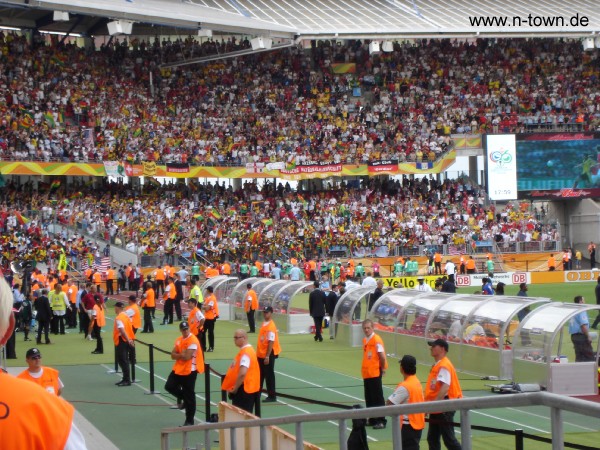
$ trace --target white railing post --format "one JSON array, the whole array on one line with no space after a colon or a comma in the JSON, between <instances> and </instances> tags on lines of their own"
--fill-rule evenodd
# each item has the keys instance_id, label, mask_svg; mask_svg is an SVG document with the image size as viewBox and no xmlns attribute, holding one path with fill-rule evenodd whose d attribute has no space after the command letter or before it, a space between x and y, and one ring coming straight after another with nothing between
<instances>
[{"instance_id":1,"label":"white railing post","mask_svg":"<svg viewBox=\"0 0 600 450\"><path fill-rule=\"evenodd\" d=\"M564 438L563 432L562 411L559 407L551 407L551 421L552 443L552 450L562 450L564 447L563 437Z\"/></svg>"},{"instance_id":2,"label":"white railing post","mask_svg":"<svg viewBox=\"0 0 600 450\"><path fill-rule=\"evenodd\" d=\"M400 416L396 415L391 417L392 438L393 450L402 450L402 442L401 433L400 420Z\"/></svg>"},{"instance_id":3,"label":"white railing post","mask_svg":"<svg viewBox=\"0 0 600 450\"><path fill-rule=\"evenodd\" d=\"M302 430L303 423L301 422L297 422L295 427L296 431L296 450L303 450L304 447L303 442L303 428Z\"/></svg>"},{"instance_id":4,"label":"white railing post","mask_svg":"<svg viewBox=\"0 0 600 450\"><path fill-rule=\"evenodd\" d=\"M463 450L472 450L471 433L471 424L469 410L465 409L460 409L461 427L461 442Z\"/></svg>"},{"instance_id":5,"label":"white railing post","mask_svg":"<svg viewBox=\"0 0 600 450\"><path fill-rule=\"evenodd\" d=\"M346 424L346 420L345 419L341 419L339 420L338 429L339 449L342 450L347 450Z\"/></svg>"}]
</instances>

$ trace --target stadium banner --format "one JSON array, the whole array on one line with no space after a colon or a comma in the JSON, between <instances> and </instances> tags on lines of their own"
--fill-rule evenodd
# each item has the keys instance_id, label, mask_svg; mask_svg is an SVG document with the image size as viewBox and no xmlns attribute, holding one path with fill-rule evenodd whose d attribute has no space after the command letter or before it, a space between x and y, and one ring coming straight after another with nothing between
<instances>
[{"instance_id":1,"label":"stadium banner","mask_svg":"<svg viewBox=\"0 0 600 450\"><path fill-rule=\"evenodd\" d=\"M186 174L190 172L190 168L189 164L185 163L167 163L166 165L166 169L167 173L184 173Z\"/></svg>"},{"instance_id":2,"label":"stadium banner","mask_svg":"<svg viewBox=\"0 0 600 450\"><path fill-rule=\"evenodd\" d=\"M478 150L482 148L482 138L481 134L452 134L451 137L457 150L470 149L476 149Z\"/></svg>"},{"instance_id":3,"label":"stadium banner","mask_svg":"<svg viewBox=\"0 0 600 450\"><path fill-rule=\"evenodd\" d=\"M520 198L541 199L549 200L575 198L577 199L586 198L600 198L600 188L580 189L564 188L566 189L523 191L520 194Z\"/></svg>"},{"instance_id":4,"label":"stadium banner","mask_svg":"<svg viewBox=\"0 0 600 450\"><path fill-rule=\"evenodd\" d=\"M263 163L247 163L246 166L246 173L253 174L258 173L262 173L265 168L265 164Z\"/></svg>"},{"instance_id":5,"label":"stadium banner","mask_svg":"<svg viewBox=\"0 0 600 450\"><path fill-rule=\"evenodd\" d=\"M542 272L531 272L531 280L532 284L560 283L565 281L564 278L564 272L558 271L544 271Z\"/></svg>"},{"instance_id":6,"label":"stadium banner","mask_svg":"<svg viewBox=\"0 0 600 450\"><path fill-rule=\"evenodd\" d=\"M332 72L336 74L355 73L356 73L356 64L354 63L332 63L331 66Z\"/></svg>"},{"instance_id":7,"label":"stadium banner","mask_svg":"<svg viewBox=\"0 0 600 450\"><path fill-rule=\"evenodd\" d=\"M368 167L368 171L369 175L387 175L389 174L394 175L398 174L398 160L393 159L391 160L378 160L369 162Z\"/></svg>"},{"instance_id":8,"label":"stadium banner","mask_svg":"<svg viewBox=\"0 0 600 450\"><path fill-rule=\"evenodd\" d=\"M495 273L492 278L492 282L494 285L499 282L502 282L506 285L518 285L522 283L531 283L531 273L527 272L505 272L503 273ZM482 279L488 277L488 273L478 273L480 274L459 275L455 275L455 279L457 287L474 287L481 288L482 284Z\"/></svg>"},{"instance_id":9,"label":"stadium banner","mask_svg":"<svg viewBox=\"0 0 600 450\"><path fill-rule=\"evenodd\" d=\"M296 166L292 172L280 169L269 170L268 163L262 172L248 173L246 166L238 167L189 166L187 172L168 172L166 165L155 165L155 177L188 178L240 178L278 178L292 180L297 180L335 176L351 177L356 176L369 176L368 164L332 164L321 166L317 166L321 171L316 173L311 170L316 166ZM0 161L0 172L3 176L10 175L70 176L79 176L106 177L105 165L101 163L28 162L14 161ZM428 169L418 168L415 162L398 163L398 174L432 174L444 172L455 162L456 156L455 151L450 151ZM125 176L131 177L150 176L144 174L144 166L140 164L132 164L124 161ZM322 172L321 170L334 167L336 170ZM281 167L280 164L274 167Z\"/></svg>"},{"instance_id":10,"label":"stadium banner","mask_svg":"<svg viewBox=\"0 0 600 450\"><path fill-rule=\"evenodd\" d=\"M152 161L153 162L142 162L142 166L143 176L154 176L156 175L157 167L156 162Z\"/></svg>"},{"instance_id":11,"label":"stadium banner","mask_svg":"<svg viewBox=\"0 0 600 450\"><path fill-rule=\"evenodd\" d=\"M299 165L289 169L279 170L280 178L288 180L298 180L318 178L326 178L334 176L342 176L342 164L337 164L323 163L321 164Z\"/></svg>"},{"instance_id":12,"label":"stadium banner","mask_svg":"<svg viewBox=\"0 0 600 450\"><path fill-rule=\"evenodd\" d=\"M516 145L516 138L514 134L486 135L486 162L488 186L488 194L491 200L514 200L518 198L517 187L517 168Z\"/></svg>"},{"instance_id":13,"label":"stadium banner","mask_svg":"<svg viewBox=\"0 0 600 450\"><path fill-rule=\"evenodd\" d=\"M428 284L433 289L435 285L435 281L441 277L437 276L409 276L405 277L390 277L380 278L383 280L384 288L400 288L402 287L412 289L416 289L419 284L418 281L419 278L424 278L426 284Z\"/></svg>"},{"instance_id":14,"label":"stadium banner","mask_svg":"<svg viewBox=\"0 0 600 450\"><path fill-rule=\"evenodd\" d=\"M596 270L575 270L573 271L566 271L562 272L565 282L587 282L596 281L600 275L600 271Z\"/></svg>"},{"instance_id":15,"label":"stadium banner","mask_svg":"<svg viewBox=\"0 0 600 450\"><path fill-rule=\"evenodd\" d=\"M107 176L118 177L125 177L125 171L124 167L121 162L117 161L106 161L102 164L104 164L105 171Z\"/></svg>"}]
</instances>

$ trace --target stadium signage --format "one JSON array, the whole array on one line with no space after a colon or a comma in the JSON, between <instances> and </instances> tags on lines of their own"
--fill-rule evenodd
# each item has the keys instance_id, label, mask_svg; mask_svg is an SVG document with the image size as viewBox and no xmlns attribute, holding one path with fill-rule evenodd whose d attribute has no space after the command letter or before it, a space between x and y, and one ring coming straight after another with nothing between
<instances>
[{"instance_id":1,"label":"stadium signage","mask_svg":"<svg viewBox=\"0 0 600 450\"><path fill-rule=\"evenodd\" d=\"M564 272L564 282L585 282L596 281L600 273L599 271L595 270L581 270L577 271L568 271Z\"/></svg>"},{"instance_id":2,"label":"stadium signage","mask_svg":"<svg viewBox=\"0 0 600 450\"><path fill-rule=\"evenodd\" d=\"M546 190L542 191L538 190L532 191L529 193L529 197L536 198L595 198L600 197L600 188L584 189L579 189L565 188L567 189L553 190Z\"/></svg>"},{"instance_id":3,"label":"stadium signage","mask_svg":"<svg viewBox=\"0 0 600 450\"><path fill-rule=\"evenodd\" d=\"M384 287L391 288L400 288L402 287L415 289L418 285L418 278L424 278L426 283L433 288L435 284L435 281L440 277L436 276L428 276L424 277L418 276L420 277L393 277L383 278Z\"/></svg>"},{"instance_id":4,"label":"stadium signage","mask_svg":"<svg viewBox=\"0 0 600 450\"><path fill-rule=\"evenodd\" d=\"M279 170L282 178L295 180L298 179L321 178L326 178L332 176L342 176L342 164L335 164L323 163L321 164L300 165L290 169Z\"/></svg>"},{"instance_id":5,"label":"stadium signage","mask_svg":"<svg viewBox=\"0 0 600 450\"><path fill-rule=\"evenodd\" d=\"M495 273L492 279L492 283L502 282L507 285L518 285L522 283L531 283L531 275L527 272L507 272L503 273ZM489 276L485 272L480 274L460 275L455 276L456 285L459 287L466 287L473 286L480 287L482 284L482 279Z\"/></svg>"},{"instance_id":6,"label":"stadium signage","mask_svg":"<svg viewBox=\"0 0 600 450\"><path fill-rule=\"evenodd\" d=\"M398 174L398 160L391 159L393 160L381 160L373 161L369 162L368 166L368 170L369 174Z\"/></svg>"},{"instance_id":7,"label":"stadium signage","mask_svg":"<svg viewBox=\"0 0 600 450\"><path fill-rule=\"evenodd\" d=\"M166 169L168 173L187 173L191 170L189 164L185 163L167 163L166 165Z\"/></svg>"}]
</instances>

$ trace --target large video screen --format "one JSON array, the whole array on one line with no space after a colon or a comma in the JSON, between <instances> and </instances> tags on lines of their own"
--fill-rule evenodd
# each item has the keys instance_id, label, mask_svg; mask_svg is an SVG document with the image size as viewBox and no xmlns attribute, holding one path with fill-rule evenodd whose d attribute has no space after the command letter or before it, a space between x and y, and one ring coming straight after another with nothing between
<instances>
[{"instance_id":1,"label":"large video screen","mask_svg":"<svg viewBox=\"0 0 600 450\"><path fill-rule=\"evenodd\" d=\"M499 135L487 135L486 140L486 162L488 181L488 194L491 200L510 200L517 199L518 195L517 189L516 160L516 140L514 134L503 134Z\"/></svg>"},{"instance_id":2,"label":"large video screen","mask_svg":"<svg viewBox=\"0 0 600 450\"><path fill-rule=\"evenodd\" d=\"M557 191L588 190L600 188L600 133L536 133L517 135L516 149L517 161L517 182L519 191Z\"/></svg>"}]
</instances>

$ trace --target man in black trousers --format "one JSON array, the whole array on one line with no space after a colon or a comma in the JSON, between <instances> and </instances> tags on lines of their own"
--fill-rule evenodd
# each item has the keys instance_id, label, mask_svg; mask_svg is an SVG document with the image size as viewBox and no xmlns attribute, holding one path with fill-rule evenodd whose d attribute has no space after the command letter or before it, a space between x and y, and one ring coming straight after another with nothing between
<instances>
[{"instance_id":1,"label":"man in black trousers","mask_svg":"<svg viewBox=\"0 0 600 450\"><path fill-rule=\"evenodd\" d=\"M309 312L314 321L315 327L315 333L314 340L321 342L323 341L322 332L322 325L325 314L325 308L326 298L325 293L318 287L320 286L318 281L315 281L314 284L315 289L309 294Z\"/></svg>"}]
</instances>

